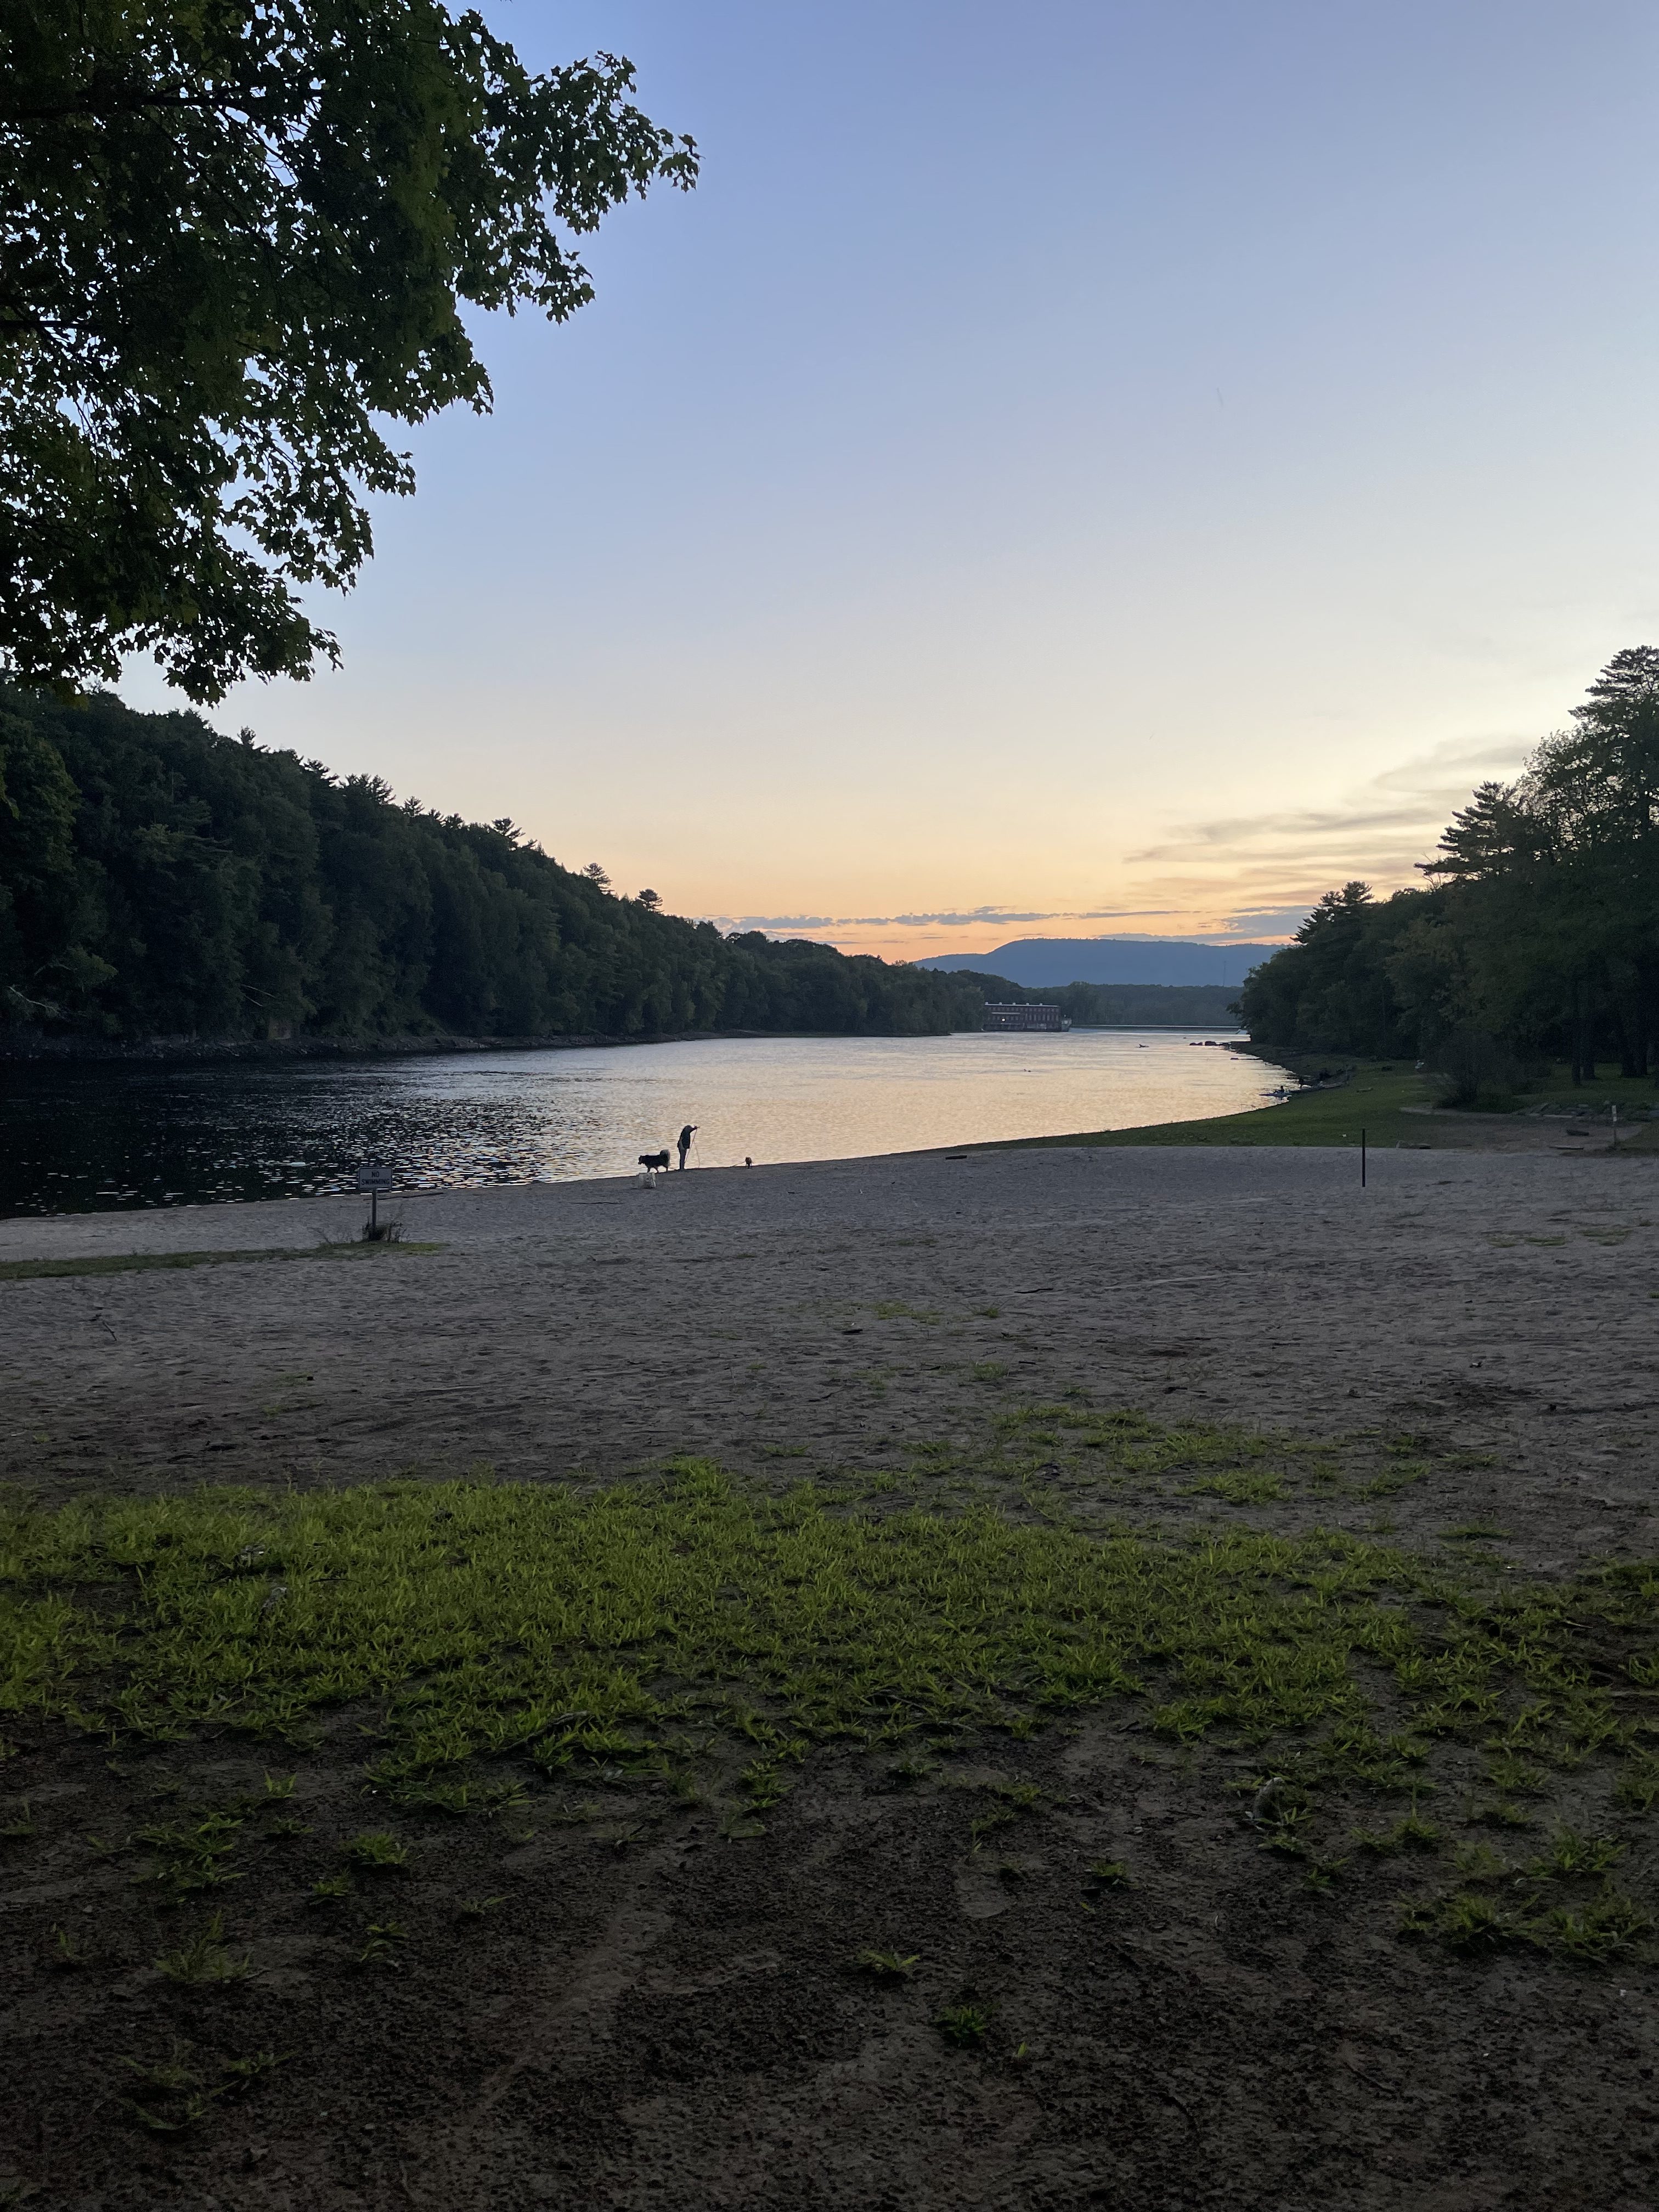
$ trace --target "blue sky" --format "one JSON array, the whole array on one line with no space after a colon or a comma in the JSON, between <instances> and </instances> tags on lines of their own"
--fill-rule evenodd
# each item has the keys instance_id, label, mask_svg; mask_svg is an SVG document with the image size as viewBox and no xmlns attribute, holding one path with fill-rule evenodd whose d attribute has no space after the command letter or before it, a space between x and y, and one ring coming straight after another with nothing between
<instances>
[{"instance_id":1,"label":"blue sky","mask_svg":"<svg viewBox=\"0 0 1659 2212\"><path fill-rule=\"evenodd\" d=\"M623 890L652 884L673 908L917 956L1041 933L1275 934L1332 882L1405 882L1475 777L1509 770L1621 645L1657 641L1655 109L1659 16L1626 2L1101 0L796 7L516 4L487 12L539 64L603 46L634 58L647 111L700 141L703 183L624 210L588 247L599 301L561 331L526 318L482 330L498 404L413 435L421 491L379 514L377 561L356 593L325 609L342 638L343 672L235 695L213 718L472 816L512 815L564 861L602 860ZM136 704L165 703L155 676L136 666L123 690Z\"/></svg>"}]
</instances>

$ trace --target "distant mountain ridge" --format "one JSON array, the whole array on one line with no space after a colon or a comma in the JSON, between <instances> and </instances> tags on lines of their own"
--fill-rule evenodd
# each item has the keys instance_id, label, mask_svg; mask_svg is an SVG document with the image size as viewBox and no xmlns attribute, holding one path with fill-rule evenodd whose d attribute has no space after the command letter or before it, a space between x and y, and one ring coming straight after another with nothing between
<instances>
[{"instance_id":1,"label":"distant mountain ridge","mask_svg":"<svg viewBox=\"0 0 1659 2212\"><path fill-rule=\"evenodd\" d=\"M1217 945L1184 939L1102 937L1091 939L1032 938L1012 941L983 956L945 955L918 961L915 966L933 970L996 974L1030 988L1057 988L1073 981L1107 985L1240 985L1251 969L1282 949L1275 945L1229 941Z\"/></svg>"}]
</instances>

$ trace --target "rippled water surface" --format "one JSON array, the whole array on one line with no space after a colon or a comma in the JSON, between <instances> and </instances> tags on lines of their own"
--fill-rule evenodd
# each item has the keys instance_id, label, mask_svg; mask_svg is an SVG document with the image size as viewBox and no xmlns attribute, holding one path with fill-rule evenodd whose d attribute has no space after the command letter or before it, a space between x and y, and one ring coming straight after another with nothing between
<instances>
[{"instance_id":1,"label":"rippled water surface","mask_svg":"<svg viewBox=\"0 0 1659 2212\"><path fill-rule=\"evenodd\" d=\"M939 1038L717 1040L638 1047L358 1061L195 1066L18 1066L0 1069L0 1212L17 1215L305 1194L338 1188L367 1158L392 1164L400 1188L605 1176L631 1170L641 1151L671 1144L683 1122L698 1124L693 1166L836 1158L1216 1115L1260 1104L1279 1073L1260 1060L1197 1042L1203 1033L1076 1030L1055 1035L962 1035Z\"/></svg>"}]
</instances>

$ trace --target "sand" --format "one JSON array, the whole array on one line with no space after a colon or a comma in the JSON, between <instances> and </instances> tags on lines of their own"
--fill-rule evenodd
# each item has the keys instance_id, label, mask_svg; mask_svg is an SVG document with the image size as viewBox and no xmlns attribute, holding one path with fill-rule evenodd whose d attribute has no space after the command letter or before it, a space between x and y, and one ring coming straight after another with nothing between
<instances>
[{"instance_id":1,"label":"sand","mask_svg":"<svg viewBox=\"0 0 1659 2212\"><path fill-rule=\"evenodd\" d=\"M0 1283L0 1388L9 1411L1 1471L61 1497L82 1486L357 1480L412 1467L444 1473L485 1461L511 1478L613 1478L683 1450L761 1470L780 1448L803 1448L811 1464L878 1467L975 1418L974 1366L1001 1364L1000 1395L1039 1401L1079 1387L1100 1402L1328 1436L1380 1425L1497 1458L1399 1506L1401 1527L1497 1513L1536 1567L1645 1541L1659 1403L1659 1159L1396 1152L1373 1155L1364 1192L1352 1154L1315 1150L1059 1149L673 1174L651 1190L606 1181L402 1197L395 1208L410 1237L442 1243L441 1253ZM356 1230L362 1201L326 1199L0 1223L0 1259L310 1244Z\"/></svg>"},{"instance_id":2,"label":"sand","mask_svg":"<svg viewBox=\"0 0 1659 2212\"><path fill-rule=\"evenodd\" d=\"M710 1804L655 1804L605 1778L535 1789L524 1830L366 1803L358 1713L341 1713L296 1765L303 1838L244 1852L258 1877L223 1892L226 1932L255 1971L224 1990L174 1987L150 1963L203 1917L157 1909L123 1839L137 1818L259 1787L272 1751L228 1739L122 1751L25 1720L4 1789L34 1806L31 1834L0 1848L0 2199L97 2212L1645 2212L1659 2197L1655 1963L1638 1953L1595 1969L1524 1951L1468 1960L1401 1938L1400 1908L1425 1869L1389 1859L1319 1891L1240 1821L1234 1757L1159 1741L1123 1701L1031 1735L935 1743L921 1780L854 1747L815 1753L760 1836L733 1841ZM688 1449L763 1479L902 1464L916 1441L981 1432L996 1411L1082 1389L1095 1404L1337 1438L1360 1453L1410 1434L1434 1468L1380 1504L1353 1491L1238 1511L1206 1497L1142 1500L1167 1524L1382 1528L1425 1550L1451 1524L1481 1522L1513 1567L1554 1575L1652 1548L1653 1441L1659 1407L1659 1163L1642 1158L1383 1153L1362 1193L1350 1153L1065 1149L686 1174L651 1192L603 1182L406 1198L395 1210L436 1252L0 1284L5 1468L46 1497L222 1481L311 1484L487 1462L520 1479L623 1480ZM358 1206L327 1200L0 1224L0 1258L311 1243L356 1225ZM212 2068L268 2048L289 2054L270 2081L175 2137L148 2137L125 2108L131 2057ZM411 1874L330 1920L303 1899L355 1829L386 1822L410 1838ZM1012 1875L972 1847L969 1823L998 1780L1040 1793L1010 1837ZM356 1919L395 1911L407 1964L382 1976L355 1964ZM880 1989L848 1971L848 1954L869 1943L919 1954L915 1981ZM994 2016L983 2051L951 2050L929 2021L969 1996ZM1654 1895L1656 1815L1629 1817L1628 1887ZM1107 1856L1130 1863L1136 1887L1086 1897L1083 1870ZM1480 1834L1451 1795L1426 1802L1451 1835ZM80 1972L54 1970L64 1924L89 1954ZM459 1899L498 1899L483 1921L462 1921Z\"/></svg>"}]
</instances>

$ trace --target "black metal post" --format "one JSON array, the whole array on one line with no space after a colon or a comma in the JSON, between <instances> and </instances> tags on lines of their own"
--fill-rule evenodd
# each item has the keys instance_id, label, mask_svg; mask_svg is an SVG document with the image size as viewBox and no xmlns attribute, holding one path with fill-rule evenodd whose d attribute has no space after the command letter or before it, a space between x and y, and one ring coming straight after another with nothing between
<instances>
[{"instance_id":1,"label":"black metal post","mask_svg":"<svg viewBox=\"0 0 1659 2212\"><path fill-rule=\"evenodd\" d=\"M1367 1176L1366 1133L1365 1127L1362 1126L1360 1142L1362 1174L1361 1175L1362 1188L1365 1188Z\"/></svg>"}]
</instances>

